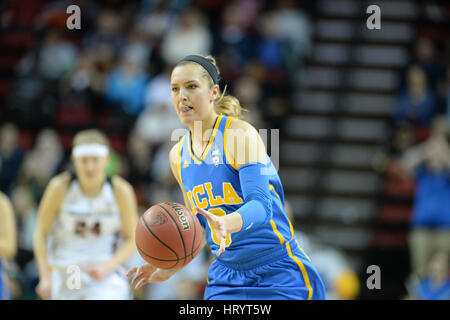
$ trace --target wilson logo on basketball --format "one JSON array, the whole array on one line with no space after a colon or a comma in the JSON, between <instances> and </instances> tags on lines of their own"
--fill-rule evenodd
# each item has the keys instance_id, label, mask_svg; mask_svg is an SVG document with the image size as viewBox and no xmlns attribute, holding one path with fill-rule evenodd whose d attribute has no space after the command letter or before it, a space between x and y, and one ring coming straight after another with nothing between
<instances>
[{"instance_id":1,"label":"wilson logo on basketball","mask_svg":"<svg viewBox=\"0 0 450 320\"><path fill-rule=\"evenodd\" d=\"M153 217L150 222L150 226L159 226L165 224L167 222L167 218L164 214L160 213L159 213Z\"/></svg>"},{"instance_id":2,"label":"wilson logo on basketball","mask_svg":"<svg viewBox=\"0 0 450 320\"><path fill-rule=\"evenodd\" d=\"M180 207L173 203L169 203L176 212L181 223L183 227L183 231L189 230L190 228L190 226L187 218L184 214L184 212L183 208Z\"/></svg>"}]
</instances>

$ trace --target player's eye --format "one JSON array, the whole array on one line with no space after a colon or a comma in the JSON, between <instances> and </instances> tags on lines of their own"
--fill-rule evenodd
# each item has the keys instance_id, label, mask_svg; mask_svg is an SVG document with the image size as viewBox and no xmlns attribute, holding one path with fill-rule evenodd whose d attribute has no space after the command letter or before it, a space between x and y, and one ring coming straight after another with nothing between
<instances>
[{"instance_id":1,"label":"player's eye","mask_svg":"<svg viewBox=\"0 0 450 320\"><path fill-rule=\"evenodd\" d=\"M189 85L188 87L189 89L193 89L197 88L197 85L191 84L193 85Z\"/></svg>"},{"instance_id":2,"label":"player's eye","mask_svg":"<svg viewBox=\"0 0 450 320\"><path fill-rule=\"evenodd\" d=\"M177 92L178 90L178 88L174 87L173 86L171 90L173 91L171 92Z\"/></svg>"}]
</instances>

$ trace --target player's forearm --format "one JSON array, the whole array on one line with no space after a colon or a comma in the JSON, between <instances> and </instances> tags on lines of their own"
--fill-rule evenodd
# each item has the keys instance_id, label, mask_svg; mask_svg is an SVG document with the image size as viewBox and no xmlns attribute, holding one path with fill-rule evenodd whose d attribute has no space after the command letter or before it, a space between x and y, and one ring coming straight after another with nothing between
<instances>
[{"instance_id":1,"label":"player's forearm","mask_svg":"<svg viewBox=\"0 0 450 320\"><path fill-rule=\"evenodd\" d=\"M225 216L224 219L226 222L226 229L229 233L233 233L241 231L243 224L243 219L240 213L236 211L232 213Z\"/></svg>"},{"instance_id":2,"label":"player's forearm","mask_svg":"<svg viewBox=\"0 0 450 320\"><path fill-rule=\"evenodd\" d=\"M110 269L114 269L118 266L121 265L131 258L131 257L136 251L136 246L134 241L135 240L130 238L123 242L121 246L117 249L111 260L107 264L112 268Z\"/></svg>"},{"instance_id":3,"label":"player's forearm","mask_svg":"<svg viewBox=\"0 0 450 320\"><path fill-rule=\"evenodd\" d=\"M48 263L47 250L46 239L41 233L37 231L35 234L34 241L34 255L37 263L39 275L40 279L49 279L50 277L50 267Z\"/></svg>"}]
</instances>

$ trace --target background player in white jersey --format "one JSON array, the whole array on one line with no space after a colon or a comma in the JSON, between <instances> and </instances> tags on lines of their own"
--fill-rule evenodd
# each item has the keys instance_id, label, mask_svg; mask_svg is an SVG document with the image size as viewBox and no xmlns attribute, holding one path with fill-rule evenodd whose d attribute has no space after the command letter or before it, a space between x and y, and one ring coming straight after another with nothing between
<instances>
[{"instance_id":1,"label":"background player in white jersey","mask_svg":"<svg viewBox=\"0 0 450 320\"><path fill-rule=\"evenodd\" d=\"M38 266L40 280L36 290L40 297L46 299L131 299L130 287L121 267L135 252L134 234L138 216L135 194L130 184L119 176L107 177L105 171L109 156L109 142L105 135L97 130L84 130L75 135L73 142L72 159L75 166L76 175L64 172L52 178L45 191L39 207L34 250Z\"/></svg>"}]
</instances>

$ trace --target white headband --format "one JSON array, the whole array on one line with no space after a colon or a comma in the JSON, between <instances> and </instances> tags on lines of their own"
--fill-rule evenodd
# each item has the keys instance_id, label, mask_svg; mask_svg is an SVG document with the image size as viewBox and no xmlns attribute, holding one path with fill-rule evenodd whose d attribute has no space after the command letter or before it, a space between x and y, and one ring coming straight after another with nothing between
<instances>
[{"instance_id":1,"label":"white headband","mask_svg":"<svg viewBox=\"0 0 450 320\"><path fill-rule=\"evenodd\" d=\"M72 156L76 158L79 157L89 156L100 157L105 157L109 155L109 150L107 146L100 144L85 144L74 147L72 151Z\"/></svg>"}]
</instances>

